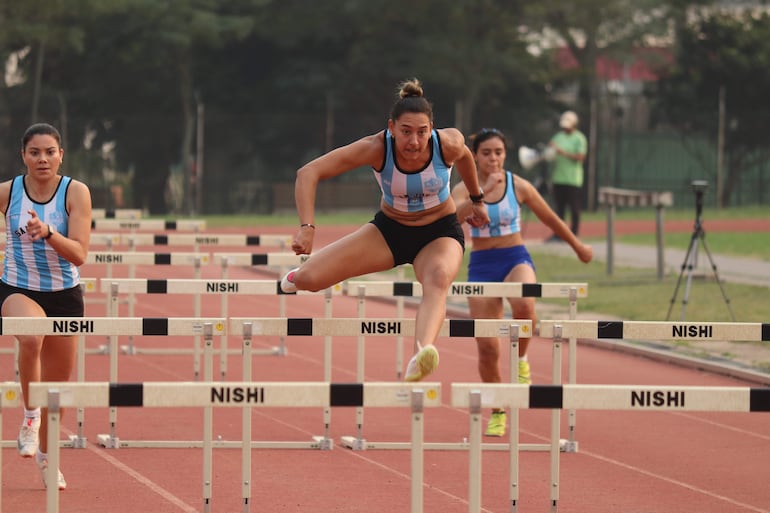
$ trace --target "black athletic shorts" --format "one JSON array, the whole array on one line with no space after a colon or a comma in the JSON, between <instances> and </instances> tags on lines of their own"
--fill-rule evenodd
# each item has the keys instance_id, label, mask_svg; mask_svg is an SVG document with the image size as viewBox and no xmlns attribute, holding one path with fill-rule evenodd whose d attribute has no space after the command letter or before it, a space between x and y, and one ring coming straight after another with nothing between
<instances>
[{"instance_id":1,"label":"black athletic shorts","mask_svg":"<svg viewBox=\"0 0 770 513\"><path fill-rule=\"evenodd\" d=\"M49 292L35 291L14 287L0 281L0 306L4 302L7 297L17 293L25 295L40 305L48 317L84 317L84 307L83 294L80 285L72 288L59 291Z\"/></svg>"},{"instance_id":2,"label":"black athletic shorts","mask_svg":"<svg viewBox=\"0 0 770 513\"><path fill-rule=\"evenodd\" d=\"M442 237L449 237L458 241L464 251L465 247L463 230L455 214L448 215L432 223L422 226L409 226L403 225L388 217L380 210L370 222L377 227L384 237L393 257L396 266L413 262L420 250L432 241Z\"/></svg>"}]
</instances>

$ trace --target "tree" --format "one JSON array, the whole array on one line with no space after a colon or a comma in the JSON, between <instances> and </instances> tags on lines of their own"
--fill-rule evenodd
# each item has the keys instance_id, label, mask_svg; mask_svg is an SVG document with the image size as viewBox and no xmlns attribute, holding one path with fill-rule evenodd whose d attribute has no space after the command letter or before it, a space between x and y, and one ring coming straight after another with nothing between
<instances>
[{"instance_id":1,"label":"tree","mask_svg":"<svg viewBox=\"0 0 770 513\"><path fill-rule=\"evenodd\" d=\"M569 107L579 113L581 119L587 121L581 124L589 139L588 165L588 205L592 208L595 190L597 149L594 144L596 123L595 109L600 87L596 64L600 57L610 58L621 62L633 58L633 49L646 46L670 37L670 24L680 19L684 4L707 3L711 0L573 0L569 2L558 0L543 0L526 4L523 22L526 28L523 36L547 55L564 46L578 64L574 69L554 70L552 86L555 90L577 83L576 105L562 105L557 108Z\"/></svg>"},{"instance_id":2,"label":"tree","mask_svg":"<svg viewBox=\"0 0 770 513\"><path fill-rule=\"evenodd\" d=\"M682 134L703 136L717 147L720 133L719 101L722 94L726 108L724 139L724 149L727 176L718 189L721 193L717 200L720 206L729 206L732 193L746 170L768 159L770 150L767 144L766 123L770 113L770 105L766 100L770 82L770 16L766 13L703 11L692 23L682 26L677 38L676 65L660 83L657 91L656 116L661 122L668 123ZM718 179L714 170L711 179Z\"/></svg>"}]
</instances>

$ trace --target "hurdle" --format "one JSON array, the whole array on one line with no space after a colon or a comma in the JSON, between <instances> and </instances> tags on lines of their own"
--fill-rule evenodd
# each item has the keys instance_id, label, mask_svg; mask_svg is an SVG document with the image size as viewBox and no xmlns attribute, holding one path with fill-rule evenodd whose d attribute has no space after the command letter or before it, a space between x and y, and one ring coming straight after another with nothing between
<instances>
[{"instance_id":1,"label":"hurdle","mask_svg":"<svg viewBox=\"0 0 770 513\"><path fill-rule=\"evenodd\" d=\"M84 294L92 294L98 290L98 278L85 278L81 277L80 282L80 287ZM18 355L18 342L14 341L14 348L0 348L0 354L11 354ZM14 358L14 369L15 379L19 381L19 373L18 362L16 358Z\"/></svg>"},{"instance_id":2,"label":"hurdle","mask_svg":"<svg viewBox=\"0 0 770 513\"><path fill-rule=\"evenodd\" d=\"M139 219L143 217L143 211L140 209L133 209L119 208L115 209L93 208L91 212L92 219Z\"/></svg>"},{"instance_id":3,"label":"hurdle","mask_svg":"<svg viewBox=\"0 0 770 513\"><path fill-rule=\"evenodd\" d=\"M77 362L76 362L78 381L85 381L85 335L81 333L78 336ZM77 413L78 425L78 434L71 437L73 447L85 447L86 439L83 435L84 413L80 408ZM0 353L13 354L15 380L20 382L20 370L18 364L18 357L19 347L18 340L14 339L13 348L7 349L0 349ZM81 288L84 294L91 294L98 289L98 279L94 278L81 278L80 283ZM16 445L15 441L0 441L0 447L13 447Z\"/></svg>"},{"instance_id":4,"label":"hurdle","mask_svg":"<svg viewBox=\"0 0 770 513\"><path fill-rule=\"evenodd\" d=\"M2 416L4 408L9 407L16 407L23 406L21 387L19 383L6 381L7 382L0 382L0 429L3 429ZM3 465L2 462L2 450L0 450L0 477L1 477ZM0 511L2 511L2 487L0 487Z\"/></svg>"},{"instance_id":5,"label":"hurdle","mask_svg":"<svg viewBox=\"0 0 770 513\"><path fill-rule=\"evenodd\" d=\"M58 439L60 435L61 407L240 407L245 412L254 407L347 407L364 405L370 407L409 407L411 412L411 512L418 513L423 511L423 483L424 465L422 448L424 432L424 408L441 406L441 383L373 383L283 382L197 383L168 383L160 382L128 383L30 383L30 402L35 405L48 408L49 430L48 440L49 452L48 482L55 483L60 460ZM210 428L204 425L202 484L203 484L203 513L211 512L213 480L212 466L214 445ZM242 496L244 512L249 512L251 498L251 460L250 453L251 425L244 425L242 446ZM46 492L46 512L53 513L59 512L59 491L57 486L49 486ZM243 401L228 400L236 393L246 395Z\"/></svg>"},{"instance_id":6,"label":"hurdle","mask_svg":"<svg viewBox=\"0 0 770 513\"><path fill-rule=\"evenodd\" d=\"M131 251L135 251L138 247L149 246L160 246L180 248L189 247L198 252L201 247L276 247L283 250L291 244L291 235L273 234L254 235L227 233L222 234L212 233L159 233L141 232L117 233L93 232L91 238L90 247L107 246L109 250L117 246L126 247Z\"/></svg>"},{"instance_id":7,"label":"hurdle","mask_svg":"<svg viewBox=\"0 0 770 513\"><path fill-rule=\"evenodd\" d=\"M385 336L414 335L415 319L385 318L339 318L329 319L307 318L244 318L230 317L228 333L232 335L242 334L248 325L249 335L318 336ZM532 324L530 320L501 320L493 319L467 320L445 319L440 329L439 336L454 338L482 336L511 336L518 342L518 334L532 334ZM407 442L376 442L366 441L363 437L363 405L356 410L358 437L343 437L342 444L359 450L370 449L408 449L411 445ZM447 442L424 443L425 450L466 450L468 444ZM361 372L360 363L357 370Z\"/></svg>"},{"instance_id":8,"label":"hurdle","mask_svg":"<svg viewBox=\"0 0 770 513\"><path fill-rule=\"evenodd\" d=\"M184 336L203 335L209 352L213 336L223 334L226 329L226 320L222 318L128 318L94 317L89 318L51 317L34 319L14 317L0 318L0 335L106 335L110 344L110 379L116 381L118 377L117 352L117 336L126 334L148 336ZM117 421L117 411L113 407L109 413L110 433L98 435L99 444L108 448L142 446L142 442L121 441L116 435ZM73 435L67 447L81 448L85 446L77 435ZM82 427L81 417L78 426Z\"/></svg>"},{"instance_id":9,"label":"hurdle","mask_svg":"<svg viewBox=\"0 0 770 513\"><path fill-rule=\"evenodd\" d=\"M196 296L194 316L202 316L200 296L213 294L221 297L220 317L228 317L228 298L232 295L271 295L282 294L278 281L272 280L221 279L216 280L202 279L155 279L130 278L126 279L101 280L101 291L110 297L109 305L113 305L108 315L118 317L118 294L175 294L192 295ZM227 335L223 335L221 340L220 361L220 376L224 380L227 368L227 356L230 352L227 346ZM177 349L149 348L142 349L134 347L131 353L162 354L178 354L186 351ZM282 355L286 354L285 347L276 346L260 351L252 349L251 354ZM200 372L200 352L197 346L187 351L194 354L194 378L199 380ZM341 284L328 288L330 295L339 295L343 292ZM299 294L318 295L318 293L300 291Z\"/></svg>"},{"instance_id":10,"label":"hurdle","mask_svg":"<svg viewBox=\"0 0 770 513\"><path fill-rule=\"evenodd\" d=\"M91 228L95 230L130 230L134 231L138 230L157 231L174 231L199 232L205 230L206 226L205 220L194 220L190 219L174 220L150 219L97 219L92 217Z\"/></svg>"},{"instance_id":11,"label":"hurdle","mask_svg":"<svg viewBox=\"0 0 770 513\"><path fill-rule=\"evenodd\" d=\"M214 263L220 266L221 270L221 277L225 280L228 276L228 270L230 266L253 267L258 267L265 266L278 268L279 276L281 276L291 268L299 266L311 257L308 255L297 255L293 253L282 252L260 253L243 253L215 252L212 256ZM286 317L286 295L278 288L279 316ZM285 337L280 337L277 354L285 356L287 352Z\"/></svg>"},{"instance_id":12,"label":"hurdle","mask_svg":"<svg viewBox=\"0 0 770 513\"><path fill-rule=\"evenodd\" d=\"M600 187L598 191L598 204L607 206L607 274L611 276L614 270L614 220L617 206L637 207L654 206L656 210L656 236L657 258L657 278L662 281L664 273L663 212L665 207L673 206L673 194L668 191L664 192L631 190L611 187Z\"/></svg>"},{"instance_id":13,"label":"hurdle","mask_svg":"<svg viewBox=\"0 0 770 513\"><path fill-rule=\"evenodd\" d=\"M106 264L106 277L101 279L113 279L113 265L127 265L130 279L136 276L136 265L161 265L192 266L194 278L201 278L201 266L209 263L210 257L209 253L189 252L168 253L142 252L132 251L128 252L114 251L90 251L86 260L86 264ZM134 317L134 298L130 295L127 302L128 306L128 317ZM133 336L128 336L128 342L124 350L130 353L134 350ZM107 351L107 347L100 348L101 352Z\"/></svg>"},{"instance_id":14,"label":"hurdle","mask_svg":"<svg viewBox=\"0 0 770 513\"><path fill-rule=\"evenodd\" d=\"M485 282L453 282L448 292L448 297L520 297L565 298L569 300L569 319L575 319L577 315L577 299L588 297L588 283L545 283ZM357 295L359 299L359 316L363 316L365 297L417 297L422 295L422 285L418 282L366 281L349 280L345 283L347 296ZM577 452L578 448L576 437L576 411L568 411L568 431L567 438L561 441L562 450L566 452ZM576 349L577 339L572 336L569 340L568 383L576 383L577 379ZM510 341L510 382L517 383L516 366L518 351L518 338ZM561 383L561 343L554 346L553 384ZM351 448L360 449L366 446L363 441L354 437L344 437L343 442ZM363 342L359 342L359 380L363 378L363 364L362 360ZM527 450L546 449L545 445L536 444L526 447ZM485 444L485 448L505 448L500 444Z\"/></svg>"},{"instance_id":15,"label":"hurdle","mask_svg":"<svg viewBox=\"0 0 770 513\"><path fill-rule=\"evenodd\" d=\"M645 321L578 321L574 320L564 321L545 320L540 322L540 332L543 337L567 337L613 339L662 340L684 340L701 341L712 340L735 341L770 341L770 323L695 322Z\"/></svg>"},{"instance_id":16,"label":"hurdle","mask_svg":"<svg viewBox=\"0 0 770 513\"><path fill-rule=\"evenodd\" d=\"M451 387L451 402L454 407L467 408L470 413L469 506L469 513L481 513L481 408L506 404L512 409L579 409L657 411L770 412L770 388L625 385L586 385L568 384L556 386L540 385L453 383ZM551 476L550 497L551 513L556 513L559 499L559 447L552 439L551 454ZM516 513L519 495L518 476L518 456L513 446L510 473L510 512Z\"/></svg>"}]
</instances>

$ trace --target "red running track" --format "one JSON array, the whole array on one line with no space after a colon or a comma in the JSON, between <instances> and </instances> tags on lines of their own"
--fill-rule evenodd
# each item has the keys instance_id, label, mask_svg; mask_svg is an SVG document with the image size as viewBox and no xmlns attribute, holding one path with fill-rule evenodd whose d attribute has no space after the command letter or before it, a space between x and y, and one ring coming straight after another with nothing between
<instances>
[{"instance_id":1,"label":"red running track","mask_svg":"<svg viewBox=\"0 0 770 513\"><path fill-rule=\"evenodd\" d=\"M558 511L569 513L770 513L770 419L766 413L577 411L576 429L579 452L561 454ZM257 449L253 450L250 512L407 512L410 507L410 452L401 450L352 451L337 444L330 452L310 449ZM202 451L200 449L101 448L94 443L98 434L108 433L108 410L98 408L85 410L86 449L62 449L62 468L70 486L60 497L61 512L203 512ZM720 386L751 386L737 380L578 344L578 383ZM468 436L468 412L448 405L451 382L477 382L475 346L472 339L440 339L441 365L432 379L443 383L444 407L425 410L425 442L458 442ZM118 410L117 435L122 440L200 440L203 434L201 409L122 408ZM425 451L424 512L468 512L468 454L461 451ZM253 357L255 381L323 381L323 337L296 337L286 340L288 355ZM9 448L2 450L2 512L44 512L45 494L36 466ZM323 413L314 409L252 409L253 440L306 442L323 431ZM119 356L119 382L193 380L192 356L139 354ZM521 453L518 512L551 512L548 453ZM242 512L240 449L215 449L211 512ZM504 452L484 452L482 468L482 507L485 512L509 512L508 455ZM368 441L407 441L410 435L410 415L406 409L365 409L364 436ZM374 336L366 342L366 381L395 381L396 341ZM137 295L136 317L193 316L192 296ZM357 340L353 337L334 337L332 382L355 382ZM228 314L233 317L279 316L276 297L230 297ZM521 412L521 443L549 441L550 412L533 410ZM548 339L535 339L529 348L535 382L543 385L551 380L551 347ZM214 433L226 440L240 440L241 409L214 409ZM323 317L325 300L320 296L286 297L287 317ZM354 409L334 408L329 436L333 439L356 434ZM92 354L86 358L86 380L109 381L108 356ZM190 268L150 266L137 269L138 278L194 277ZM191 348L191 341L180 337L142 337L135 341L137 348L164 347ZM14 440L22 412L17 409L3 411L2 439ZM333 316L356 317L358 304L354 298L333 297ZM366 304L367 317L396 317L395 305L369 300ZM225 380L240 380L241 357L230 355ZM220 298L204 296L203 316L220 316ZM11 355L0 354L0 379L13 380ZM230 269L230 278L274 279L249 269ZM69 411L63 420L64 436L76 433L76 412ZM255 349L278 345L276 336L254 339ZM88 316L104 315L103 305L88 304ZM204 278L220 278L214 265L204 268ZM99 277L100 268L84 266L83 276ZM86 342L92 349L105 342L90 336ZM404 355L410 356L412 342L404 339ZM2 337L2 348L12 347L11 337ZM241 341L229 336L228 346L237 348ZM561 418L566 433L566 411ZM407 307L405 317L414 315Z\"/></svg>"}]
</instances>

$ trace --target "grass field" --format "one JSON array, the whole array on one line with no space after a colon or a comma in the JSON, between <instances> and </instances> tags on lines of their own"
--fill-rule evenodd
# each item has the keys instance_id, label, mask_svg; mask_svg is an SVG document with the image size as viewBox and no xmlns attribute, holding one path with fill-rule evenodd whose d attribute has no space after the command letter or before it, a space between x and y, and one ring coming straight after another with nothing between
<instances>
[{"instance_id":1,"label":"grass field","mask_svg":"<svg viewBox=\"0 0 770 513\"><path fill-rule=\"evenodd\" d=\"M615 267L613 277L606 276L606 263L595 261L587 265L574 258L566 258L537 252L536 248L530 248L537 267L538 282L587 282L589 286L589 297L581 302L580 311L601 313L629 320L665 320L675 288L678 275L669 275L659 282L652 271ZM731 321L730 316L717 283L709 279L693 281L687 308L687 320ZM758 258L770 259L770 234L742 233L707 233L707 242L712 253L725 253ZM730 283L724 286L738 322L768 322L767 288ZM293 226L298 222L295 213L267 216L214 216L205 218L210 229L218 227ZM707 211L708 219L742 219L770 217L770 206ZM318 214L315 222L319 225L352 225L363 224L371 219L372 212ZM616 220L652 219L655 215L646 209L630 209L617 212ZM689 234L674 233L665 235L666 247L685 249L691 240ZM695 216L690 209L670 209L665 212L666 220L691 220ZM649 245L654 244L654 239L648 236L618 236L618 242ZM583 222L606 221L605 212L585 212ZM678 318L682 293L681 288L672 310L672 318ZM467 255L457 280L467 280ZM407 280L412 278L407 270Z\"/></svg>"}]
</instances>

